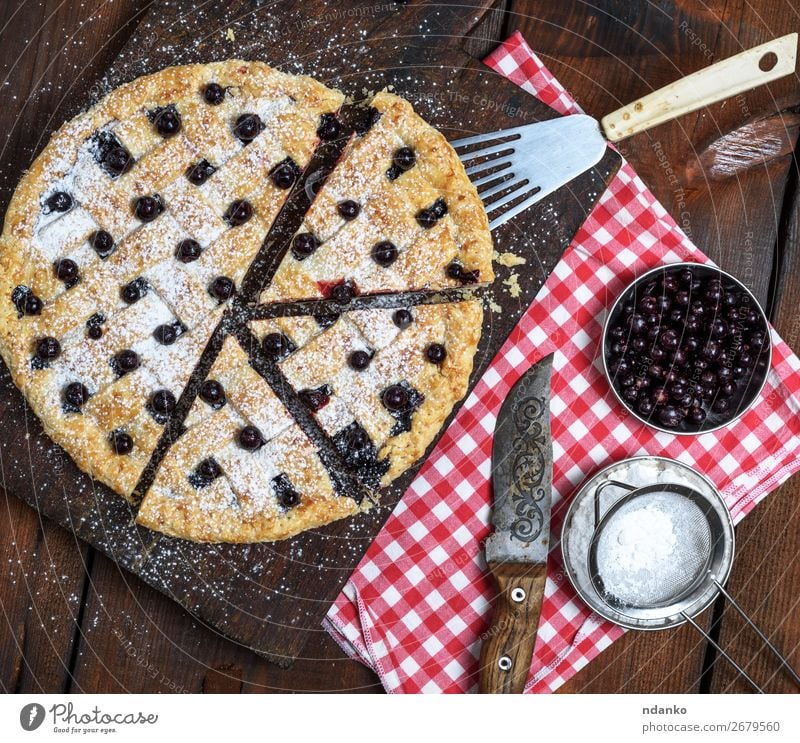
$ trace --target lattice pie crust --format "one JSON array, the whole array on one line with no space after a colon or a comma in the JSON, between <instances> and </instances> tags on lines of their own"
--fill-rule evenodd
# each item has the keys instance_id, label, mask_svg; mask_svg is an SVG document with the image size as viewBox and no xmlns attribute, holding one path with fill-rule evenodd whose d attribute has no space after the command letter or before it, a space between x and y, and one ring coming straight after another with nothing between
<instances>
[{"instance_id":1,"label":"lattice pie crust","mask_svg":"<svg viewBox=\"0 0 800 743\"><path fill-rule=\"evenodd\" d=\"M373 502L375 493L419 460L466 389L482 325L482 304L469 290L492 280L491 241L483 206L450 145L401 98L381 92L366 106L346 105L342 94L306 77L286 75L258 62L235 61L173 67L123 86L58 130L17 187L8 210L0 245L0 351L15 381L49 434L86 472L138 505L138 523L167 534L197 541L249 542L281 539L360 511Z\"/></svg>"}]
</instances>

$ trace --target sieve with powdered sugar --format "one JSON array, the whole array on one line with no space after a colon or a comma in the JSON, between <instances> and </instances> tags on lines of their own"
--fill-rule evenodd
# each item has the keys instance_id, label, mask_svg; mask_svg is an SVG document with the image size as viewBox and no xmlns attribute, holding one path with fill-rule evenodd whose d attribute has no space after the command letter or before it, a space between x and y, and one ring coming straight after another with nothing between
<instances>
[{"instance_id":1,"label":"sieve with powdered sugar","mask_svg":"<svg viewBox=\"0 0 800 743\"><path fill-rule=\"evenodd\" d=\"M721 595L734 607L798 684L800 677L724 587L732 566L735 542L732 520L720 494L708 480L681 463L658 457L637 457L608 467L585 483L575 496L565 519L562 547L566 569L578 593L597 613L615 623L634 629L666 629L688 621L759 693L764 690L693 619Z\"/></svg>"}]
</instances>

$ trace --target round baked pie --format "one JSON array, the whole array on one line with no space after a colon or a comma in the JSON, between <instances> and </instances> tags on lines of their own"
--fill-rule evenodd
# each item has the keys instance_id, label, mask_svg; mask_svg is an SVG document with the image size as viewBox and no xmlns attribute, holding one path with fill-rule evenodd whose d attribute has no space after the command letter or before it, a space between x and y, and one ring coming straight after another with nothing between
<instances>
[{"instance_id":1,"label":"round baked pie","mask_svg":"<svg viewBox=\"0 0 800 743\"><path fill-rule=\"evenodd\" d=\"M287 75L258 62L233 61L173 67L122 86L56 132L18 186L8 210L0 243L0 351L16 383L48 433L85 471L138 506L137 523L166 534L199 541L249 542L280 539L368 508L376 493L420 458L467 387L482 324L482 305L469 288L492 281L492 243L483 206L451 146L401 98L382 91L363 107L346 104L343 94L307 77Z\"/></svg>"}]
</instances>

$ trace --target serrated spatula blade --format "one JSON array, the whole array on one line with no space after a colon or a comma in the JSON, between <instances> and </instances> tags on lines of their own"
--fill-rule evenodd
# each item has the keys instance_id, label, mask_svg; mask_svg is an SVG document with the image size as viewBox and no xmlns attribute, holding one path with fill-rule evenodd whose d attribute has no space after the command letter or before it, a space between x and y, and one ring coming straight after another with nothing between
<instances>
[{"instance_id":1,"label":"serrated spatula blade","mask_svg":"<svg viewBox=\"0 0 800 743\"><path fill-rule=\"evenodd\" d=\"M466 171L476 186L487 185L504 176L512 176L504 183L493 186L480 193L493 229L549 195L598 163L605 153L608 144L597 120L585 114L574 114L486 134L459 139L450 143L458 150L461 161L467 166ZM461 153L460 148L467 147L484 142L488 146ZM523 200L504 211L497 213L502 208L524 196ZM495 144L500 139L508 139L505 143ZM469 166L476 158L482 161ZM497 198L490 200L498 192Z\"/></svg>"},{"instance_id":2,"label":"serrated spatula blade","mask_svg":"<svg viewBox=\"0 0 800 743\"><path fill-rule=\"evenodd\" d=\"M498 417L493 441L492 462L493 507L491 520L494 530L487 540L485 548L487 562L546 563L549 545L552 476L552 449L550 425L550 382L553 358L552 353L527 370L513 387L502 405Z\"/></svg>"}]
</instances>

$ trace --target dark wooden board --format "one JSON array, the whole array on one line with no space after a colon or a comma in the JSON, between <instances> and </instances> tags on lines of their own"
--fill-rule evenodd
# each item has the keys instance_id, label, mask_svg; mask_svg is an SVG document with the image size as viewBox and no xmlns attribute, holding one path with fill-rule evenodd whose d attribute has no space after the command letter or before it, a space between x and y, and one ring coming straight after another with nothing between
<instances>
[{"instance_id":1,"label":"dark wooden board","mask_svg":"<svg viewBox=\"0 0 800 743\"><path fill-rule=\"evenodd\" d=\"M198 545L163 537L132 525L133 511L118 496L89 480L44 434L4 371L0 374L0 438L4 442L3 469L6 488L167 595L219 632L281 664L297 656L310 631L317 631L325 612L414 474L412 470L386 491L382 506L367 514L285 542L268 545ZM371 14L349 12L350 6L332 7L314 3L262 3L242 0L193 9L193 3L155 4L111 68L107 82L113 85L168 65L238 56L262 59L291 72L307 72L358 97L389 85L413 102L423 116L451 137L551 118L555 113L458 50L457 43L481 15L476 9L435 5L396 6ZM510 250L527 258L526 270L518 270L521 296L509 297L503 282L509 273L500 266L492 297L503 311L488 315L472 378L475 382L547 276L619 161L610 151L598 167L494 234L498 251ZM406 44L403 29L425 29ZM74 101L76 111L88 101Z\"/></svg>"}]
</instances>

